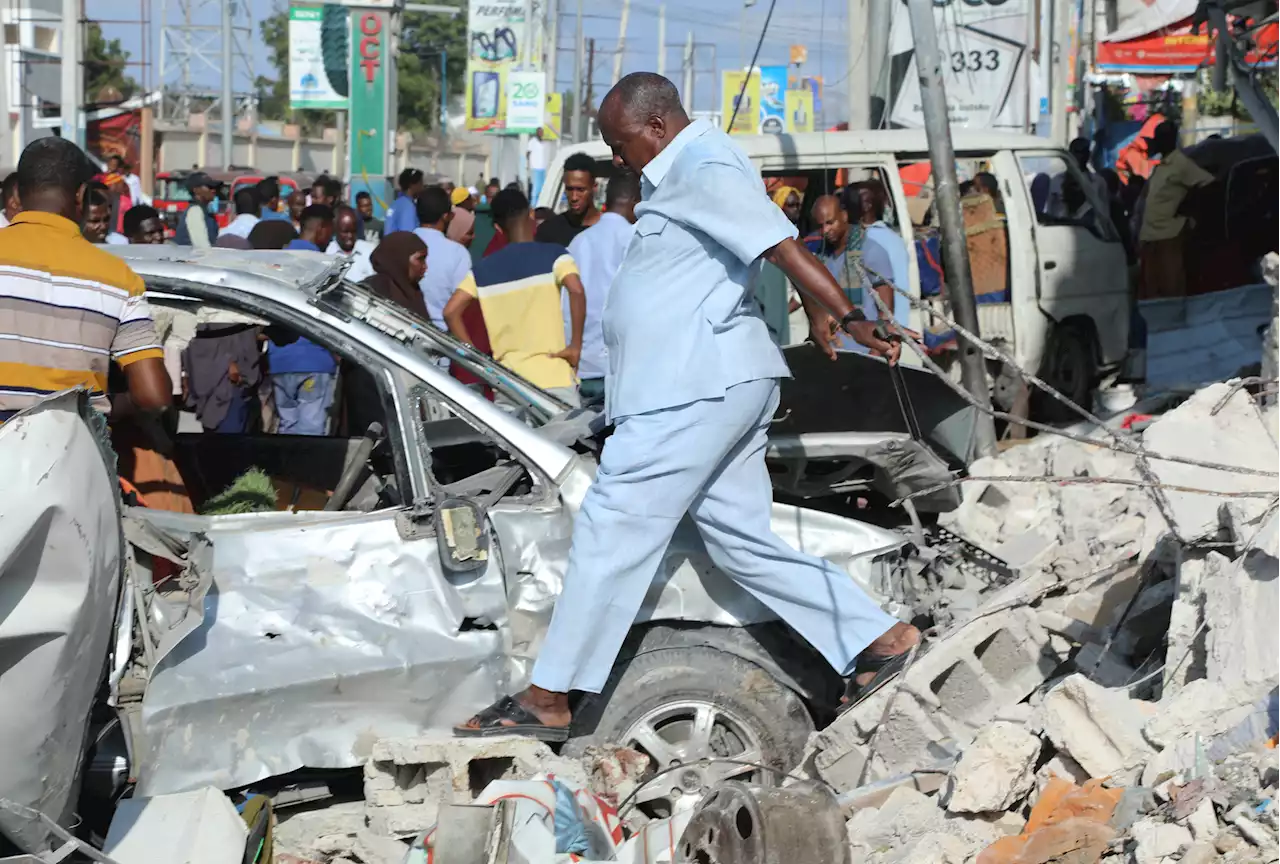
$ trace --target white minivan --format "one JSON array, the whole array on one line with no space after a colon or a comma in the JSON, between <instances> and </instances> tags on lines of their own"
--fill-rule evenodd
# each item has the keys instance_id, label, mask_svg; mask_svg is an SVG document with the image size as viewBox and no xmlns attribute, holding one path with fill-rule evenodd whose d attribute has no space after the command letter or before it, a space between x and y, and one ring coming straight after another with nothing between
<instances>
[{"instance_id":1,"label":"white minivan","mask_svg":"<svg viewBox=\"0 0 1280 864\"><path fill-rule=\"evenodd\" d=\"M997 177L1007 253L1005 291L978 297L981 337L1003 346L1025 370L1036 372L1079 404L1088 405L1089 392L1100 373L1119 367L1127 353L1131 302L1126 253L1093 177L1084 177L1074 159L1042 138L1013 133L954 130L958 172L962 181L983 170ZM927 142L922 129L745 136L736 139L768 182L803 187L801 235L812 234L809 212L817 196L838 190L841 183L878 177L890 195L890 206L885 218L912 251L927 229L929 185L903 181L927 173ZM613 169L610 152L602 140L562 148L549 171L537 205L562 210L563 164L569 155L583 151L598 161L598 199ZM1012 376L992 364L995 400L1008 409L1017 395ZM910 294L921 298L921 276L918 251L910 259ZM1068 215L1061 201L1063 187L1079 190L1083 200ZM919 309L912 312L912 327L922 331L928 323ZM937 296L925 299L945 313L945 299Z\"/></svg>"}]
</instances>

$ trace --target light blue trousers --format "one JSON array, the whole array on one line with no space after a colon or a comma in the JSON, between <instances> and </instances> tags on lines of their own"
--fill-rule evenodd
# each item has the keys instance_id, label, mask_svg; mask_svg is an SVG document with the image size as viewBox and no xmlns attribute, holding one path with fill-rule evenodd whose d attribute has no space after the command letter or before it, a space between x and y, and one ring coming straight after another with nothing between
<instances>
[{"instance_id":1,"label":"light blue trousers","mask_svg":"<svg viewBox=\"0 0 1280 864\"><path fill-rule=\"evenodd\" d=\"M565 584L531 678L533 684L551 691L601 691L680 520L687 512L696 524L712 561L815 647L841 675L851 675L857 654L896 622L859 589L849 575L823 559L795 551L772 532L771 524L772 489L764 458L768 429L780 399L776 380L766 379L735 385L721 398L617 419L615 431L605 444L597 479L587 493L576 521Z\"/></svg>"}]
</instances>

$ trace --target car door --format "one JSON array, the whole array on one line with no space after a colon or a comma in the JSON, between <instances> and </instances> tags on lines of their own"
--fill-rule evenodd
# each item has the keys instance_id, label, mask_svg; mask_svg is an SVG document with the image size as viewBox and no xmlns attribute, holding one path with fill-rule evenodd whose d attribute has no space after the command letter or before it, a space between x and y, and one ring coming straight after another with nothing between
<instances>
[{"instance_id":1,"label":"car door","mask_svg":"<svg viewBox=\"0 0 1280 864\"><path fill-rule=\"evenodd\" d=\"M1036 306L1055 325L1066 322L1092 329L1098 361L1104 366L1121 362L1127 350L1130 297L1126 252L1110 219L1108 205L1093 176L1086 177L1066 152L1046 149L1002 153L1007 170L1012 167L1009 160L1016 160L1016 171L1023 179L1017 205L1031 229L1036 260ZM1036 359L1019 354L1024 361Z\"/></svg>"}]
</instances>

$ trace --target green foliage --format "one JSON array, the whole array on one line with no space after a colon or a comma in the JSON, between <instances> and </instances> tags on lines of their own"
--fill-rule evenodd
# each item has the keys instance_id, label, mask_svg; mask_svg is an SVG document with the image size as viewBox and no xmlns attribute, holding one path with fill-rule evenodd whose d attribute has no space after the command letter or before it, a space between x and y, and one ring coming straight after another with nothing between
<instances>
[{"instance_id":1,"label":"green foliage","mask_svg":"<svg viewBox=\"0 0 1280 864\"><path fill-rule=\"evenodd\" d=\"M447 92L452 97L464 92L467 45L466 6L457 0L448 0L448 5L459 5L463 11L455 17L422 13L405 14L397 65L398 85L398 124L412 132L438 128L440 111L440 50L447 52Z\"/></svg>"},{"instance_id":2,"label":"green foliage","mask_svg":"<svg viewBox=\"0 0 1280 864\"><path fill-rule=\"evenodd\" d=\"M92 104L101 101L115 101L110 91L117 91L123 101L129 99L139 88L137 81L126 73L130 53L124 50L119 39L105 40L100 24L88 20L85 30L84 63L84 89L86 101Z\"/></svg>"},{"instance_id":3,"label":"green foliage","mask_svg":"<svg viewBox=\"0 0 1280 864\"><path fill-rule=\"evenodd\" d=\"M444 0L445 4L458 6L464 11L455 17L422 13L404 14L399 54L395 59L398 84L398 121L401 128L417 132L438 128L440 97L440 49L447 51L447 87L451 98L464 92L467 49L466 6L459 0ZM260 34L269 51L270 62L276 73L274 78L260 76L255 83L258 92L261 115L265 118L299 123L309 130L316 130L333 124L333 111L290 111L288 96L288 10L278 7L276 11L260 22Z\"/></svg>"},{"instance_id":4,"label":"green foliage","mask_svg":"<svg viewBox=\"0 0 1280 864\"><path fill-rule=\"evenodd\" d=\"M1219 117L1230 117L1251 123L1252 118L1229 81L1225 90L1219 91L1212 89L1212 74L1205 69L1198 77L1200 85L1197 96L1198 111L1202 116ZM1262 69L1256 73L1260 87L1273 105L1277 105L1277 75L1275 69Z\"/></svg>"},{"instance_id":5,"label":"green foliage","mask_svg":"<svg viewBox=\"0 0 1280 864\"><path fill-rule=\"evenodd\" d=\"M207 500L202 508L202 515L223 515L245 513L274 511L277 506L276 490L270 477L259 468L254 467L238 477L228 488Z\"/></svg>"}]
</instances>

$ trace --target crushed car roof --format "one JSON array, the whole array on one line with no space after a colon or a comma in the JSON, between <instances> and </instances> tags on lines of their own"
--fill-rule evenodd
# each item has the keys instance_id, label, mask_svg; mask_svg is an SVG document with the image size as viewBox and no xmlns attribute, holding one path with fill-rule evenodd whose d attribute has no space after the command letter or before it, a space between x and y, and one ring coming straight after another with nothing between
<instances>
[{"instance_id":1,"label":"crushed car roof","mask_svg":"<svg viewBox=\"0 0 1280 864\"><path fill-rule=\"evenodd\" d=\"M320 253L297 250L242 250L215 248L204 249L167 244L163 245L108 245L103 248L125 260L136 273L143 278L164 279L187 282L196 281L209 285L228 284L232 273L241 278L246 275L269 281L283 287L298 288L310 294L331 280L345 265L346 261ZM192 271L192 267L201 268L201 272Z\"/></svg>"}]
</instances>

